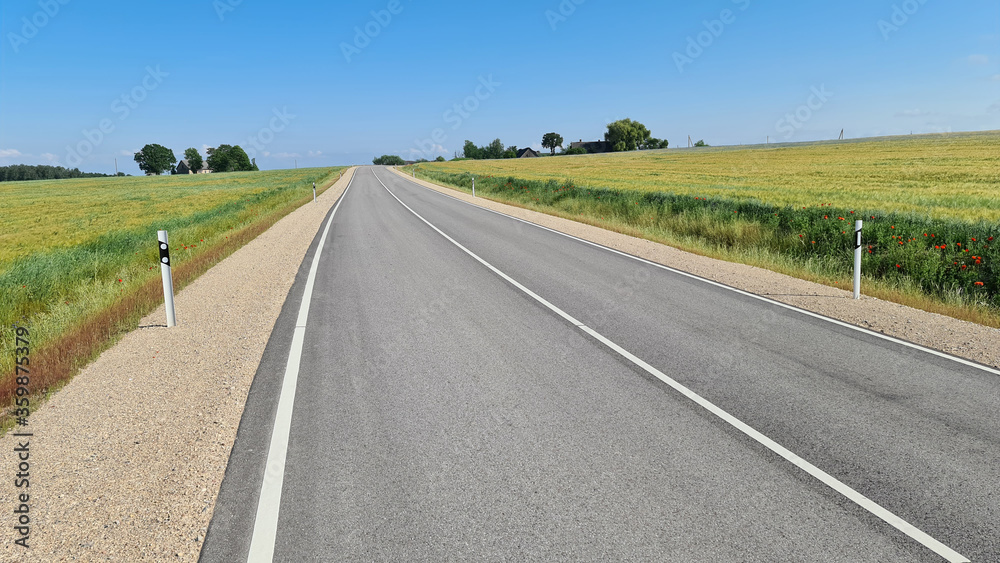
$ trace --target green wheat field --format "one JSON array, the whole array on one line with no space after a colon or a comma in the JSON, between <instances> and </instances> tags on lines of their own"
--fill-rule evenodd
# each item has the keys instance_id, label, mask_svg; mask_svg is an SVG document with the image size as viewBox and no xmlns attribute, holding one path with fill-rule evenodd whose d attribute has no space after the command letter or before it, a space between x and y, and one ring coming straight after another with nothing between
<instances>
[{"instance_id":1,"label":"green wheat field","mask_svg":"<svg viewBox=\"0 0 1000 563\"><path fill-rule=\"evenodd\" d=\"M32 366L42 356L50 359L49 374L44 379L47 386L61 383L89 357L65 358L51 347L88 341L77 352L92 357L163 300L155 295L161 274L158 260L157 229L169 231L172 264L180 286L235 250L296 207L312 199L313 181L321 190L337 179L343 167L195 175L97 178L0 183L0 289L0 406L8 405L14 370L15 325L29 327ZM81 331L81 327L98 327L104 334L81 334L67 342L67 336ZM97 323L113 309L116 318Z\"/></svg>"}]
</instances>

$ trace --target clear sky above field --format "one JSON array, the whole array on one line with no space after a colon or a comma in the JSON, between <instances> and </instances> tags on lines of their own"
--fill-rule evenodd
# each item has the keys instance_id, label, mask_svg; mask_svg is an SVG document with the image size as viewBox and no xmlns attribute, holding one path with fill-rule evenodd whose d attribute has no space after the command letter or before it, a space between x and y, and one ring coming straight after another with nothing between
<instances>
[{"instance_id":1,"label":"clear sky above field","mask_svg":"<svg viewBox=\"0 0 1000 563\"><path fill-rule=\"evenodd\" d=\"M482 2L371 0L344 2L265 2L246 0L139 2L64 0L4 0L0 5L0 163L58 164L90 171L113 172L115 156L122 172L140 173L131 155L146 143L164 144L180 156L185 148L240 144L265 168L365 163L380 153L399 154L407 158L453 156L467 138L481 145L499 136L506 145L538 147L544 132L557 131L568 140L598 140L609 122L626 116L641 121L673 147L686 146L688 135L713 145L827 139L895 134L1000 129L1000 4L993 0L845 0L822 2L743 0L616 2L573 0Z\"/></svg>"}]
</instances>

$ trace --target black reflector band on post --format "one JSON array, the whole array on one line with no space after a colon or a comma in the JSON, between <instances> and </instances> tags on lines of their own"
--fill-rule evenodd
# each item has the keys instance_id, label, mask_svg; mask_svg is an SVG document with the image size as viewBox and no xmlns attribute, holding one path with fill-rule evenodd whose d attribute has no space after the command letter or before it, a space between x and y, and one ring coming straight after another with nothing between
<instances>
[{"instance_id":1,"label":"black reflector band on post","mask_svg":"<svg viewBox=\"0 0 1000 563\"><path fill-rule=\"evenodd\" d=\"M169 245L160 241L159 246L159 255L161 264L170 265L169 254Z\"/></svg>"}]
</instances>

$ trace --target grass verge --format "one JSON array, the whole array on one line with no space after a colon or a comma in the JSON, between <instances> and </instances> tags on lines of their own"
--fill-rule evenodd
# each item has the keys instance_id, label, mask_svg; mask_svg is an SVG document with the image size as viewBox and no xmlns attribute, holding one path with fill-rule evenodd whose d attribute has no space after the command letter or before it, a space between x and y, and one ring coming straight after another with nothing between
<instances>
[{"instance_id":1,"label":"grass verge","mask_svg":"<svg viewBox=\"0 0 1000 563\"><path fill-rule=\"evenodd\" d=\"M84 244L49 249L10 261L0 273L0 287L4 287L5 301L1 307L0 374L0 431L5 432L15 423L10 407L17 386L14 374L14 323L26 326L32 331L30 358L33 409L124 334L138 327L139 320L162 303L162 289L155 238L157 229L167 229L170 234L175 292L259 235L289 213L312 200L311 190L301 189L315 180L320 194L335 182L344 167L319 169L307 169L275 182L256 185L250 190L235 188L213 207L192 213L179 213L154 225L108 232ZM226 178L212 178L214 182L225 182Z\"/></svg>"}]
</instances>

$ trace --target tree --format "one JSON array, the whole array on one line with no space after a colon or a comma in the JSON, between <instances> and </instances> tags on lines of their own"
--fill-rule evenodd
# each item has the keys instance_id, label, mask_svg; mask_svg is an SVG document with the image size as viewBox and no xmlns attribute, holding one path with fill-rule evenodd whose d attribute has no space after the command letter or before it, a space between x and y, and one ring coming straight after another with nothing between
<instances>
[{"instance_id":1,"label":"tree","mask_svg":"<svg viewBox=\"0 0 1000 563\"><path fill-rule=\"evenodd\" d=\"M373 160L373 164L378 165L405 165L405 161L397 155L383 155Z\"/></svg>"},{"instance_id":2,"label":"tree","mask_svg":"<svg viewBox=\"0 0 1000 563\"><path fill-rule=\"evenodd\" d=\"M499 159L503 158L505 148L501 140L498 137L483 149L484 154L484 158L491 159Z\"/></svg>"},{"instance_id":3,"label":"tree","mask_svg":"<svg viewBox=\"0 0 1000 563\"><path fill-rule=\"evenodd\" d=\"M511 148L514 148L516 153L516 147L511 147L505 148L501 140L498 138L493 140L489 145L477 147L472 141L466 140L463 150L463 157L469 159L498 159L505 158L505 152Z\"/></svg>"},{"instance_id":4,"label":"tree","mask_svg":"<svg viewBox=\"0 0 1000 563\"><path fill-rule=\"evenodd\" d=\"M510 158L517 158L518 148L515 144L507 147L503 154L503 158L507 159Z\"/></svg>"},{"instance_id":5,"label":"tree","mask_svg":"<svg viewBox=\"0 0 1000 563\"><path fill-rule=\"evenodd\" d=\"M700 140L695 143L694 144L695 147L707 147L711 145L707 145L703 140Z\"/></svg>"},{"instance_id":6,"label":"tree","mask_svg":"<svg viewBox=\"0 0 1000 563\"><path fill-rule=\"evenodd\" d=\"M226 151L221 148L229 145L222 145L218 148L214 148L210 147L206 149L207 156L206 161L208 168L215 172L224 172L229 170L228 155Z\"/></svg>"},{"instance_id":7,"label":"tree","mask_svg":"<svg viewBox=\"0 0 1000 563\"><path fill-rule=\"evenodd\" d=\"M230 160L233 166L233 171L249 171L253 170L254 166L246 152L238 145L236 145L229 148Z\"/></svg>"},{"instance_id":8,"label":"tree","mask_svg":"<svg viewBox=\"0 0 1000 563\"><path fill-rule=\"evenodd\" d=\"M188 168L194 173L196 173L203 168L204 163L200 154L196 148L189 148L184 151L184 157L188 162Z\"/></svg>"},{"instance_id":9,"label":"tree","mask_svg":"<svg viewBox=\"0 0 1000 563\"><path fill-rule=\"evenodd\" d=\"M138 152L134 153L134 159L142 170L148 174L160 175L162 173L171 169L173 164L178 161L175 157L173 151L159 144L147 144Z\"/></svg>"},{"instance_id":10,"label":"tree","mask_svg":"<svg viewBox=\"0 0 1000 563\"><path fill-rule=\"evenodd\" d=\"M207 149L208 156L206 160L209 169L215 172L248 171L253 170L253 164L244 150L238 145L232 146L224 144L218 147Z\"/></svg>"},{"instance_id":11,"label":"tree","mask_svg":"<svg viewBox=\"0 0 1000 563\"><path fill-rule=\"evenodd\" d=\"M635 150L647 142L651 135L650 131L642 124L627 118L612 123L607 126L607 131L605 134L605 141L609 142L615 151L628 151Z\"/></svg>"},{"instance_id":12,"label":"tree","mask_svg":"<svg viewBox=\"0 0 1000 563\"><path fill-rule=\"evenodd\" d=\"M434 160L437 162L445 162L445 158L443 156L439 156Z\"/></svg>"},{"instance_id":13,"label":"tree","mask_svg":"<svg viewBox=\"0 0 1000 563\"><path fill-rule=\"evenodd\" d=\"M641 148L646 149L663 149L668 147L668 140L661 140L654 137L651 137L642 144Z\"/></svg>"},{"instance_id":14,"label":"tree","mask_svg":"<svg viewBox=\"0 0 1000 563\"><path fill-rule=\"evenodd\" d=\"M255 162L255 158L252 158L251 161L251 170L254 171L259 171L259 169Z\"/></svg>"},{"instance_id":15,"label":"tree","mask_svg":"<svg viewBox=\"0 0 1000 563\"><path fill-rule=\"evenodd\" d=\"M558 147L562 147L564 140L562 136L554 132L543 134L542 143L542 147L550 149L553 156L555 155L555 149Z\"/></svg>"},{"instance_id":16,"label":"tree","mask_svg":"<svg viewBox=\"0 0 1000 563\"><path fill-rule=\"evenodd\" d=\"M484 158L481 153L481 149L475 145L472 141L466 140L464 145L463 152L463 157L470 159L479 159Z\"/></svg>"}]
</instances>

